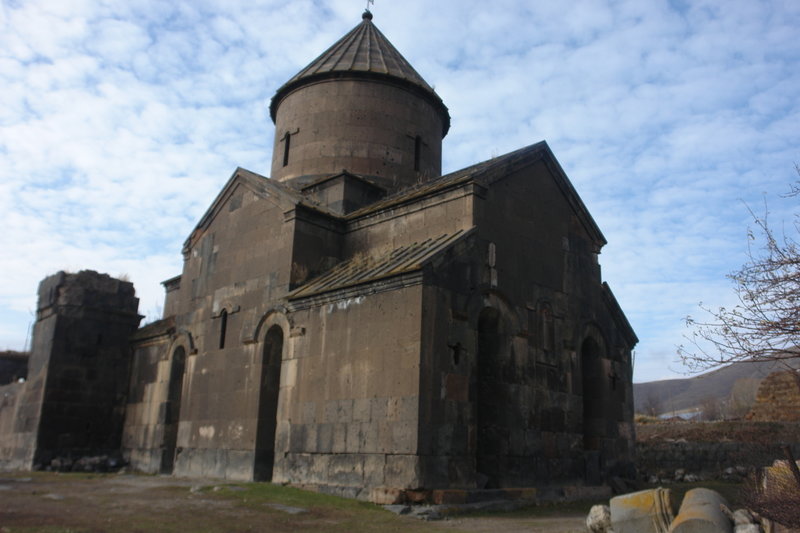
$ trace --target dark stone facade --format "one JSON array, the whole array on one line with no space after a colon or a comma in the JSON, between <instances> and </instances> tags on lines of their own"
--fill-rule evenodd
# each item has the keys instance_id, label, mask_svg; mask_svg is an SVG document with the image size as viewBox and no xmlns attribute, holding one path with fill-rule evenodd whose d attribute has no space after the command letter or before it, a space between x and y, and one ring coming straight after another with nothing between
<instances>
[{"instance_id":1,"label":"dark stone facade","mask_svg":"<svg viewBox=\"0 0 800 533\"><path fill-rule=\"evenodd\" d=\"M40 285L36 320L26 382L2 388L4 400L0 414L0 464L17 468L30 468L48 464L53 458L118 453L125 414L131 357L130 338L137 328L141 317L137 314L138 304L132 283L115 279L92 271L83 271L76 274L58 273L43 280Z\"/></svg>"},{"instance_id":2,"label":"dark stone facade","mask_svg":"<svg viewBox=\"0 0 800 533\"><path fill-rule=\"evenodd\" d=\"M414 489L470 489L600 484L611 475L633 475L634 445L631 350L637 340L608 286L602 282L598 257L605 239L544 141L441 177L441 141L451 122L446 106L365 15L363 22L279 90L270 107L276 130L271 179L238 168L183 246L183 274L166 281L165 317L131 335L130 385L117 389L127 396L121 447L133 467L148 472L290 483L377 501L391 501Z\"/></svg>"}]
</instances>

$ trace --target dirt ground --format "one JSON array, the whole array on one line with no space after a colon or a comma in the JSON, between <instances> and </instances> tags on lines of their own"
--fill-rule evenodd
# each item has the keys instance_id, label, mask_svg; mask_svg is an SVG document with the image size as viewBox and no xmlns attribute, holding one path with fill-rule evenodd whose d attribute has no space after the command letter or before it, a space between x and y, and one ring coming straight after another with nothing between
<instances>
[{"instance_id":1,"label":"dirt ground","mask_svg":"<svg viewBox=\"0 0 800 533\"><path fill-rule=\"evenodd\" d=\"M56 533L221 532L269 531L293 533L338 531L350 533L373 531L434 532L575 533L585 531L585 510L591 503L547 508L478 516L458 516L443 520L427 522L405 516L397 516L374 505L267 484L246 483L231 484L212 481L184 480L171 477L116 474L0 473L0 533Z\"/></svg>"}]
</instances>

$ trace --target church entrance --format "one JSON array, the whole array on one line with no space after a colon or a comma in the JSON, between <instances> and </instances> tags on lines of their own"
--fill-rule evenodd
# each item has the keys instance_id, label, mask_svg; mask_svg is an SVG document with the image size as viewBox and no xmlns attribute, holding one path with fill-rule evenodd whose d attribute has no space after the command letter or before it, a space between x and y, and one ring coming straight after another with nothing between
<instances>
[{"instance_id":1,"label":"church entrance","mask_svg":"<svg viewBox=\"0 0 800 533\"><path fill-rule=\"evenodd\" d=\"M480 314L478 324L477 385L477 421L476 468L479 478L479 487L485 483L485 488L494 488L498 486L498 477L502 467L505 432L507 428L503 427L502 393L503 389L500 370L501 366L501 352L503 348L502 322L499 311L493 308L485 308Z\"/></svg>"},{"instance_id":2,"label":"church entrance","mask_svg":"<svg viewBox=\"0 0 800 533\"><path fill-rule=\"evenodd\" d=\"M160 473L169 474L173 472L176 450L178 427L180 419L180 412L183 383L184 379L186 354L184 347L177 347L173 353L170 369L167 398L164 411L164 427L163 448L160 469Z\"/></svg>"},{"instance_id":3,"label":"church entrance","mask_svg":"<svg viewBox=\"0 0 800 533\"><path fill-rule=\"evenodd\" d=\"M277 420L277 412L280 382L280 374L284 337L283 330L275 324L267 332L264 343L260 382L260 390L258 410L258 423L256 436L254 474L254 481L271 481L273 472L275 448L275 439Z\"/></svg>"},{"instance_id":4,"label":"church entrance","mask_svg":"<svg viewBox=\"0 0 800 533\"><path fill-rule=\"evenodd\" d=\"M582 387L583 397L583 437L586 466L586 482L592 486L602 482L602 440L606 433L606 403L603 371L602 350L593 337L586 337L581 346Z\"/></svg>"}]
</instances>

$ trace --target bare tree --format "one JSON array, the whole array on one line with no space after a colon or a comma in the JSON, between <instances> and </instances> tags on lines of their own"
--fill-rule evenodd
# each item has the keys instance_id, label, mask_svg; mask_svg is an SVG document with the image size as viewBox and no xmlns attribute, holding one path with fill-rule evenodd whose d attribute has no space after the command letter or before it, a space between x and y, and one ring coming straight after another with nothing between
<instances>
[{"instance_id":1,"label":"bare tree","mask_svg":"<svg viewBox=\"0 0 800 533\"><path fill-rule=\"evenodd\" d=\"M651 391L648 395L643 403L642 407L646 415L650 416L655 417L662 413L663 404L662 399L659 395Z\"/></svg>"},{"instance_id":2,"label":"bare tree","mask_svg":"<svg viewBox=\"0 0 800 533\"><path fill-rule=\"evenodd\" d=\"M729 275L739 301L733 308L722 307L715 309L701 305L708 318L700 320L688 316L685 323L694 329L689 338L690 346L680 346L678 351L681 361L692 371L699 371L734 362L774 360L781 361L800 357L800 245L796 236L800 234L800 213L796 213L790 232L777 233L768 222L768 212L765 205L764 215L758 216L751 209L754 225L748 232L751 243L748 248L748 261L737 271ZM783 197L800 197L800 180L798 180ZM800 166L795 169L800 176Z\"/></svg>"},{"instance_id":3,"label":"bare tree","mask_svg":"<svg viewBox=\"0 0 800 533\"><path fill-rule=\"evenodd\" d=\"M760 379L756 378L740 378L734 382L727 405L726 414L726 418L742 418L749 413L754 404L760 383Z\"/></svg>"},{"instance_id":4,"label":"bare tree","mask_svg":"<svg viewBox=\"0 0 800 533\"><path fill-rule=\"evenodd\" d=\"M701 403L701 416L704 421L716 421L722 419L722 406L720 400L713 396L706 396Z\"/></svg>"}]
</instances>

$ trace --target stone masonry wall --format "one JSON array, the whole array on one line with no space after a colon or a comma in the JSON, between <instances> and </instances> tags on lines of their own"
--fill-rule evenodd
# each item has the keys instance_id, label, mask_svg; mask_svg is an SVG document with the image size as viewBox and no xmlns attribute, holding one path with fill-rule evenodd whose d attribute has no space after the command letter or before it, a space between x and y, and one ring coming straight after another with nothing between
<instances>
[{"instance_id":1,"label":"stone masonry wall","mask_svg":"<svg viewBox=\"0 0 800 533\"><path fill-rule=\"evenodd\" d=\"M3 406L0 412L0 460L10 467L23 469L45 467L53 458L117 452L119 448L128 383L129 361L128 339L138 325L140 317L137 313L138 301L131 283L91 271L83 271L76 274L58 273L43 280L39 287L39 298L30 359L28 381L18 387L6 387L3 391Z\"/></svg>"},{"instance_id":2,"label":"stone masonry wall","mask_svg":"<svg viewBox=\"0 0 800 533\"><path fill-rule=\"evenodd\" d=\"M782 448L785 444L790 444L796 457L800 455L800 443L776 443L769 445L731 441L727 442L641 442L636 444L636 464L639 477L644 478L663 472L670 474L680 469L690 473L707 477L715 477L723 473L726 469L739 466L751 471L757 468L771 465L773 461L785 457Z\"/></svg>"},{"instance_id":3,"label":"stone masonry wall","mask_svg":"<svg viewBox=\"0 0 800 533\"><path fill-rule=\"evenodd\" d=\"M800 421L800 374L791 370L785 370L772 373L765 378L760 385L757 394L755 403L747 418L756 421Z\"/></svg>"}]
</instances>

